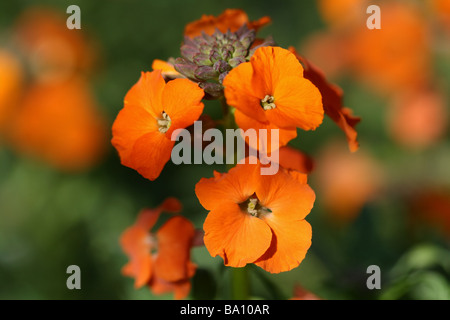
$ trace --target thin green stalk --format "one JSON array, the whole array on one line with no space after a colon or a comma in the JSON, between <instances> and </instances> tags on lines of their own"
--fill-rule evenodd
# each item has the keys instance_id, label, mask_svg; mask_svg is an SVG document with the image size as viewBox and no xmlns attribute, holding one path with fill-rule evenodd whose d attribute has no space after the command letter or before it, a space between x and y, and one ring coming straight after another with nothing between
<instances>
[{"instance_id":1,"label":"thin green stalk","mask_svg":"<svg viewBox=\"0 0 450 320\"><path fill-rule=\"evenodd\" d=\"M232 282L231 280L232 289L231 291L233 300L248 300L250 296L250 284L248 271L249 271L247 267L243 267L241 268L234 268L230 271L232 271Z\"/></svg>"}]
</instances>

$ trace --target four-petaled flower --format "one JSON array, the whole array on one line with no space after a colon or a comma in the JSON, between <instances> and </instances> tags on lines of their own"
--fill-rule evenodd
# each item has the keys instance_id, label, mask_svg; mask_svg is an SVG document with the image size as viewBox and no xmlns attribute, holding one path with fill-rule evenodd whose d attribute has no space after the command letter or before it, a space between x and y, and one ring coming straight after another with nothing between
<instances>
[{"instance_id":1,"label":"four-petaled flower","mask_svg":"<svg viewBox=\"0 0 450 320\"><path fill-rule=\"evenodd\" d=\"M307 130L312 130L318 127L322 122L324 113L321 94L317 88L308 80L304 78L302 66L294 54L285 49L278 47L261 47L255 51L249 62L243 63L230 71L224 80L225 96L228 104L236 108L235 115L237 124L244 128L251 127L257 129L280 129L280 146L285 145L291 139L296 137L296 128Z\"/></svg>"},{"instance_id":2,"label":"four-petaled flower","mask_svg":"<svg viewBox=\"0 0 450 320\"><path fill-rule=\"evenodd\" d=\"M131 261L122 268L122 274L135 278L135 287L139 288L145 285L149 286L155 294L160 294L173 291L176 299L182 299L187 296L191 287L190 280L196 272L196 265L190 261L190 250L193 244L195 230L191 222L184 217L176 215L170 218L160 227L156 233L149 233L163 211L176 213L181 210L181 205L176 198L168 198L157 209L145 209L141 211L134 225L125 230L120 239L121 246Z\"/></svg>"},{"instance_id":3,"label":"four-petaled flower","mask_svg":"<svg viewBox=\"0 0 450 320\"><path fill-rule=\"evenodd\" d=\"M186 79L175 79L166 84L160 70L142 73L140 80L130 89L125 98L124 107L118 115L113 125L113 134L112 143L118 151L123 165L130 167L138 171L141 175L150 180L155 180L160 174L163 168L170 158L175 141L171 139L172 132L176 129L185 128L193 124L201 115L204 106L201 101L204 95L203 90L196 84Z\"/></svg>"},{"instance_id":4,"label":"four-petaled flower","mask_svg":"<svg viewBox=\"0 0 450 320\"><path fill-rule=\"evenodd\" d=\"M304 219L312 208L315 200L315 195L312 189L305 183L294 177L284 170L280 170L274 175L260 175L260 164L239 164L226 174L214 173L214 177L209 179L203 178L197 183L195 191L198 198L203 207L210 211L203 226L205 232L204 241L206 247L213 257L218 255L223 258L225 265L235 267L242 267L249 263L253 263L272 273L277 273L287 271L297 267L304 258L311 244L312 233L310 224Z\"/></svg>"}]
</instances>

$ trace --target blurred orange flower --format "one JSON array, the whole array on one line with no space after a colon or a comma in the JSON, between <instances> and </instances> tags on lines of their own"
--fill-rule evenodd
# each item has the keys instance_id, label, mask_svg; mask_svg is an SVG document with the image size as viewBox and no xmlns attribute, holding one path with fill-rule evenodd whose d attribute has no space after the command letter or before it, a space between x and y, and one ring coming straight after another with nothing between
<instances>
[{"instance_id":1,"label":"blurred orange flower","mask_svg":"<svg viewBox=\"0 0 450 320\"><path fill-rule=\"evenodd\" d=\"M35 84L28 89L23 99L23 103L18 109L12 121L8 135L14 148L23 153L39 158L60 169L67 170L83 170L97 163L105 153L107 144L106 136L107 130L105 120L100 113L96 102L87 86L86 80L79 78L73 78L67 81L43 84Z\"/></svg>"},{"instance_id":2,"label":"blurred orange flower","mask_svg":"<svg viewBox=\"0 0 450 320\"><path fill-rule=\"evenodd\" d=\"M446 236L450 238L450 193L444 189L432 188L427 190L423 190L415 194L410 203L410 207L416 221L420 223L426 222L428 226L433 226L443 232Z\"/></svg>"},{"instance_id":3,"label":"blurred orange flower","mask_svg":"<svg viewBox=\"0 0 450 320\"><path fill-rule=\"evenodd\" d=\"M367 0L319 0L317 1L319 12L323 19L330 27L335 28L350 28L354 26L358 23L362 21L366 16L366 9L369 4Z\"/></svg>"},{"instance_id":4,"label":"blurred orange flower","mask_svg":"<svg viewBox=\"0 0 450 320\"><path fill-rule=\"evenodd\" d=\"M23 83L24 77L22 67L16 57L11 53L0 48L0 132L4 132L9 120L11 116L11 112L13 112L17 106L18 101L23 88Z\"/></svg>"},{"instance_id":5,"label":"blurred orange flower","mask_svg":"<svg viewBox=\"0 0 450 320\"><path fill-rule=\"evenodd\" d=\"M303 57L299 55L292 46L288 49L295 54L304 67L304 77L312 82L319 90L322 96L323 105L325 113L343 130L346 135L349 147L352 152L356 151L359 146L357 139L357 134L355 127L360 121L359 117L352 116L352 111L348 108L343 107L343 92L338 86L328 83L323 73L311 63Z\"/></svg>"},{"instance_id":6,"label":"blurred orange flower","mask_svg":"<svg viewBox=\"0 0 450 320\"><path fill-rule=\"evenodd\" d=\"M210 254L214 257L218 255L223 258L225 265L235 267L242 267L249 263L254 263L269 272L274 273L288 271L298 266L304 258L311 244L311 225L304 219L311 210L315 199L315 194L308 185L297 180L283 170L279 170L275 175L260 175L260 164L239 164L226 174L214 173L214 177L209 179L203 178L197 183L195 191L200 202L205 209L210 210L203 227L205 232L204 243Z\"/></svg>"},{"instance_id":7,"label":"blurred orange flower","mask_svg":"<svg viewBox=\"0 0 450 320\"><path fill-rule=\"evenodd\" d=\"M373 199L380 188L383 179L381 169L373 158L361 151L351 154L344 151L339 143L333 143L326 147L318 157L316 163L316 185L317 192L321 194L321 200L329 215L337 221L349 222L356 218L365 203Z\"/></svg>"},{"instance_id":8,"label":"blurred orange flower","mask_svg":"<svg viewBox=\"0 0 450 320\"><path fill-rule=\"evenodd\" d=\"M201 101L204 95L203 90L196 84L186 79L175 79L166 84L160 70L156 70L152 72L143 72L140 79L128 92L124 101L124 107L119 113L112 127L113 134L112 143L119 153L123 165L134 169L147 179L154 180L159 176L163 168L170 158L172 149L175 143L171 138L172 132L177 129L188 127L196 121L202 113L204 105Z\"/></svg>"},{"instance_id":9,"label":"blurred orange flower","mask_svg":"<svg viewBox=\"0 0 450 320\"><path fill-rule=\"evenodd\" d=\"M450 32L450 2L447 0L430 0L432 7L438 18L449 30Z\"/></svg>"},{"instance_id":10,"label":"blurred orange flower","mask_svg":"<svg viewBox=\"0 0 450 320\"><path fill-rule=\"evenodd\" d=\"M243 63L231 70L224 80L225 96L228 104L234 107L250 119L244 119L238 111L238 121L244 126L253 126L256 130L269 127L289 130L281 132L282 144L295 137L293 131L297 127L307 130L315 129L322 123L323 113L322 98L318 89L308 80L303 77L303 68L293 53L279 47L263 47L256 50L249 62Z\"/></svg>"},{"instance_id":11,"label":"blurred orange flower","mask_svg":"<svg viewBox=\"0 0 450 320\"><path fill-rule=\"evenodd\" d=\"M444 99L438 92L430 90L421 90L400 94L396 97L388 111L388 128L391 135L394 140L403 145L412 148L424 148L436 142L443 137L446 131L448 123L448 116Z\"/></svg>"},{"instance_id":12,"label":"blurred orange flower","mask_svg":"<svg viewBox=\"0 0 450 320\"><path fill-rule=\"evenodd\" d=\"M309 291L305 289L301 286L297 284L296 284L294 288L294 296L289 300L321 300L319 297Z\"/></svg>"},{"instance_id":13,"label":"blurred orange flower","mask_svg":"<svg viewBox=\"0 0 450 320\"><path fill-rule=\"evenodd\" d=\"M38 81L63 81L70 77L74 74L87 71L93 64L95 54L91 44L88 44L83 33L79 31L75 32L67 28L66 23L67 17L55 10L39 8L32 8L24 12L18 19L15 34L18 44L29 61L32 73Z\"/></svg>"},{"instance_id":14,"label":"blurred orange flower","mask_svg":"<svg viewBox=\"0 0 450 320\"><path fill-rule=\"evenodd\" d=\"M200 36L203 32L211 36L217 28L222 33L229 31L234 32L241 28L245 24L250 29L257 30L271 22L271 19L267 16L259 19L259 20L250 22L248 16L243 10L237 9L227 9L217 17L210 15L202 15L201 19L187 24L184 31L185 36L192 37Z\"/></svg>"},{"instance_id":15,"label":"blurred orange flower","mask_svg":"<svg viewBox=\"0 0 450 320\"><path fill-rule=\"evenodd\" d=\"M155 294L160 294L173 291L176 299L184 299L190 291L190 280L196 272L196 265L190 261L190 251L195 234L195 230L191 222L182 216L174 216L170 218L160 227L156 233L149 233L163 211L177 213L181 210L181 205L177 199L169 198L155 209L145 209L141 211L134 225L125 230L120 239L121 246L130 260L122 269L122 274L135 278L135 287L139 288L148 284Z\"/></svg>"},{"instance_id":16,"label":"blurred orange flower","mask_svg":"<svg viewBox=\"0 0 450 320\"><path fill-rule=\"evenodd\" d=\"M413 90L429 82L431 68L429 47L430 35L425 18L418 8L408 3L384 3L382 10L382 29L369 30L364 23L352 33L349 42L349 65L356 75L383 92L394 93L404 89L409 89Z\"/></svg>"},{"instance_id":17,"label":"blurred orange flower","mask_svg":"<svg viewBox=\"0 0 450 320\"><path fill-rule=\"evenodd\" d=\"M327 75L327 78L334 78L347 71L347 61L349 54L347 53L348 47L347 43L348 39L347 34L342 32L337 32L333 30L327 30L314 33L303 40L300 47L304 57L308 57L308 61L317 66L319 66L323 73Z\"/></svg>"}]
</instances>

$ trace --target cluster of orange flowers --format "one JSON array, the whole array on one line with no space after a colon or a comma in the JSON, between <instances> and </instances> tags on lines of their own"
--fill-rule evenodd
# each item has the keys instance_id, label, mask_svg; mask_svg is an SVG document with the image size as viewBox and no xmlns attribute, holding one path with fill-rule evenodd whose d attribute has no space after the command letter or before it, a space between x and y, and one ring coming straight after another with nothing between
<instances>
[{"instance_id":1,"label":"cluster of orange flowers","mask_svg":"<svg viewBox=\"0 0 450 320\"><path fill-rule=\"evenodd\" d=\"M97 163L105 153L107 144L107 127L106 122L89 87L87 75L91 69L94 55L93 50L81 32L74 32L66 28L66 17L56 11L34 8L26 11L20 16L11 33L12 37L5 47L0 49L0 131L2 140L21 154L34 157L62 170L77 171L86 169Z\"/></svg>"},{"instance_id":2,"label":"cluster of orange flowers","mask_svg":"<svg viewBox=\"0 0 450 320\"><path fill-rule=\"evenodd\" d=\"M307 183L307 174L311 169L310 159L299 151L287 146L288 142L297 137L297 129L314 130L321 124L325 113L345 132L351 152L358 149L357 134L354 128L360 119L351 115L351 110L343 106L341 89L326 81L324 74L292 48L285 49L275 45L272 39L256 39L256 31L271 21L267 16L251 23L243 10L228 9L217 17L204 15L200 20L188 24L185 29L185 39L181 49L182 58L167 61L154 60L152 72L143 72L139 80L129 91L124 100L124 106L114 122L112 143L118 151L122 164L135 170L149 180L157 179L170 157L175 142L171 139L173 131L191 127L204 111L203 99L218 99L225 107L224 117L229 117L242 129L279 129L279 171L272 175L261 175L262 162L237 164L226 173L214 172L213 178L202 178L196 185L195 192L202 206L209 211L203 226L203 242L212 257L220 256L226 266L241 267L252 263L271 273L285 272L297 267L304 258L311 244L312 230L305 218L314 206L315 194ZM157 209L141 212L135 225L122 234L122 245L130 260L123 273L136 279L136 286L149 285L155 293L173 289L177 298L185 297L188 279L196 272L188 256L194 240L192 225L180 217L170 219L153 235L148 232L161 211L176 211L163 205ZM269 141L263 141L264 150L270 150Z\"/></svg>"}]
</instances>

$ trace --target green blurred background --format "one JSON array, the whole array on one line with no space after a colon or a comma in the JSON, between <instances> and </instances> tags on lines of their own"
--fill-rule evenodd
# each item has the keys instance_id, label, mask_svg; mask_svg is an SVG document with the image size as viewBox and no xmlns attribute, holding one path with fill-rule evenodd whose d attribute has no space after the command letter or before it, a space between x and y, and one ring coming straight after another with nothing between
<instances>
[{"instance_id":1,"label":"green blurred background","mask_svg":"<svg viewBox=\"0 0 450 320\"><path fill-rule=\"evenodd\" d=\"M134 290L133 279L122 277L120 270L127 260L119 245L120 233L133 223L140 208L158 206L165 197L174 196L180 199L184 207L183 213L200 229L206 215L195 196L194 187L201 177L211 177L213 169L224 171L222 166L180 165L168 164L159 178L151 183L133 170L122 166L114 149L109 145L106 157L95 167L84 172L65 173L32 158L21 156L5 146L0 146L0 299L170 299L172 295L155 296L146 288ZM354 221L344 225L330 220L321 203L321 192L313 172L310 180L317 197L316 205L307 219L313 227L313 244L302 264L291 272L275 275L250 266L252 293L254 298L283 299L292 298L296 283L324 299L450 299L450 258L448 237L434 228L422 225L411 227L409 220L410 207L404 191L427 185L450 186L450 141L448 133L438 144L421 151L402 148L387 135L383 116L386 99L348 76L334 79L345 91L345 103L363 120L357 127L361 149L371 154L382 167L387 181L379 195L366 203ZM309 35L326 28L319 15L315 1L283 0L210 1L160 0L142 1L134 0L56 1L1 1L0 6L0 36L6 38L17 18L25 10L34 6L48 6L64 14L68 5L75 4L81 7L82 31L95 41L99 51L99 57L89 82L110 127L122 105L125 94L138 79L141 71L151 70L152 59L165 59L178 56L184 26L204 14L219 15L225 8L242 8L253 21L267 15L272 18L272 24L260 31L262 36L271 35L281 47L300 46ZM220 258L212 258L204 247L193 248L192 259L199 266L189 298L231 298L228 286L230 273ZM328 118L316 132L302 132L293 145L302 149L314 158L319 156L322 147L333 138L345 143L345 135ZM81 290L68 290L66 286L66 268L73 263L81 268ZM367 267L374 264L381 267L382 290L367 290ZM450 69L450 60L436 57L435 68L444 80L448 100ZM216 104L207 103L208 113L215 115Z\"/></svg>"}]
</instances>

